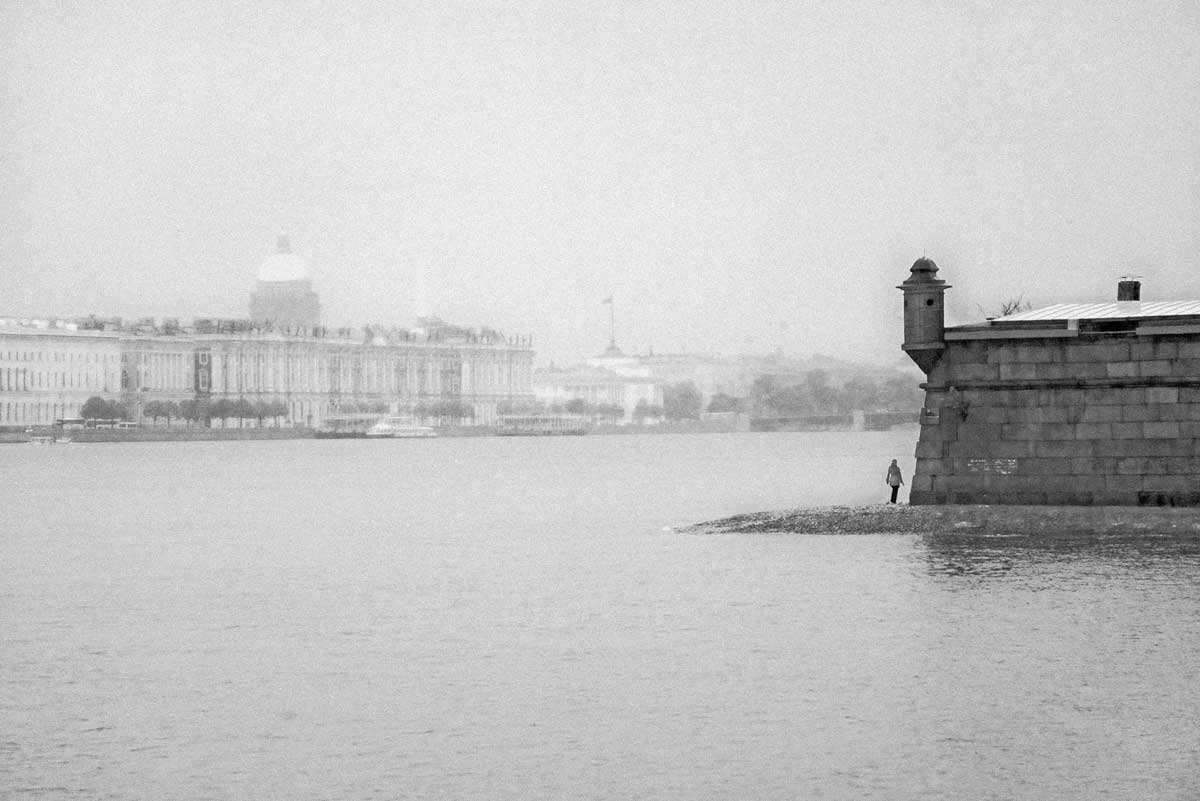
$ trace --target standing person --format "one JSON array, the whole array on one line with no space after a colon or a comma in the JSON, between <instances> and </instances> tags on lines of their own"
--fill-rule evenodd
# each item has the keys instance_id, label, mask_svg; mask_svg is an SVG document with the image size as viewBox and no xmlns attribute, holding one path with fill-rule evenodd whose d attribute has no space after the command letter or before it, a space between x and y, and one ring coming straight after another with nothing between
<instances>
[{"instance_id":1,"label":"standing person","mask_svg":"<svg viewBox=\"0 0 1200 801\"><path fill-rule=\"evenodd\" d=\"M891 488L891 495L889 503L895 504L897 500L897 496L900 485L904 484L901 472L896 460L893 458L887 472L886 482Z\"/></svg>"}]
</instances>

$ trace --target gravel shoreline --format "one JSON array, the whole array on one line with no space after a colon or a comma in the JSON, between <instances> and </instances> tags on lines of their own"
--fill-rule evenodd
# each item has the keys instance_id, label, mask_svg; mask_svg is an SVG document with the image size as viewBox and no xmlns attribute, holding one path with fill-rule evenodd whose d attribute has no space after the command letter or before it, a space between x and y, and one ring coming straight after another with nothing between
<instances>
[{"instance_id":1,"label":"gravel shoreline","mask_svg":"<svg viewBox=\"0 0 1200 801\"><path fill-rule=\"evenodd\" d=\"M883 504L874 506L807 508L746 514L696 524L683 529L686 533L703 534L742 533L848 534L960 534L1003 536L1104 534L1145 536L1191 534L1200 539L1200 508L941 505L915 506Z\"/></svg>"}]
</instances>

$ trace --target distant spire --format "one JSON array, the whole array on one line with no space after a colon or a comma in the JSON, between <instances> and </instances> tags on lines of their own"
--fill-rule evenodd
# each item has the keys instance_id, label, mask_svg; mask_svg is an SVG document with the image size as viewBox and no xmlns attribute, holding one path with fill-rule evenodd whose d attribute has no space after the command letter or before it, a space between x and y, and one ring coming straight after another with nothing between
<instances>
[{"instance_id":1,"label":"distant spire","mask_svg":"<svg viewBox=\"0 0 1200 801\"><path fill-rule=\"evenodd\" d=\"M615 342L615 317L613 296L611 295L602 301L602 304L609 306L610 316L610 343L605 355L620 355L620 351Z\"/></svg>"},{"instance_id":2,"label":"distant spire","mask_svg":"<svg viewBox=\"0 0 1200 801\"><path fill-rule=\"evenodd\" d=\"M282 254L291 254L291 249L290 240L288 234L280 234L277 239L277 253Z\"/></svg>"},{"instance_id":3,"label":"distant spire","mask_svg":"<svg viewBox=\"0 0 1200 801\"><path fill-rule=\"evenodd\" d=\"M424 263L420 262L417 266L415 310L417 319L430 316L428 293Z\"/></svg>"}]
</instances>

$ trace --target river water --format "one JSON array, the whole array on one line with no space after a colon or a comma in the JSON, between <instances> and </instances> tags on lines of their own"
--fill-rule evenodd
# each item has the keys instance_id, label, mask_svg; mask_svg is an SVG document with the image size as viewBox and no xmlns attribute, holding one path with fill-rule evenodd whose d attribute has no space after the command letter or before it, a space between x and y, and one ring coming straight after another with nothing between
<instances>
[{"instance_id":1,"label":"river water","mask_svg":"<svg viewBox=\"0 0 1200 801\"><path fill-rule=\"evenodd\" d=\"M102 444L3 448L0 527L0 797L22 799L1192 799L1200 797L1200 550L1195 534L1123 540L1104 535L1051 542L971 536L696 535L671 528L719 516L798 505L880 503L891 457L910 475L915 431L884 432L407 440Z\"/></svg>"}]
</instances>

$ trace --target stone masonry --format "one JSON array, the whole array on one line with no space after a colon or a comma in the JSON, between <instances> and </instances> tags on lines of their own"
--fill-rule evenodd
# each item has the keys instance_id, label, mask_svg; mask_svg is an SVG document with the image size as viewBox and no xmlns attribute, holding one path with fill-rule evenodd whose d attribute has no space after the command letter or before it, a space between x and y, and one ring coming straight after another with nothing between
<instances>
[{"instance_id":1,"label":"stone masonry","mask_svg":"<svg viewBox=\"0 0 1200 801\"><path fill-rule=\"evenodd\" d=\"M910 503L1200 505L1200 335L1140 336L1133 333L1081 335L1077 339L949 340L945 352L929 374Z\"/></svg>"},{"instance_id":2,"label":"stone masonry","mask_svg":"<svg viewBox=\"0 0 1200 801\"><path fill-rule=\"evenodd\" d=\"M924 257L913 266L911 278L904 283L906 324L904 348L927 373L926 396L910 494L911 504L1200 505L1200 302L1141 303L1139 282L1122 280L1116 303L1061 305L946 329L941 321L941 295L947 287L936 278L937 266Z\"/></svg>"}]
</instances>

